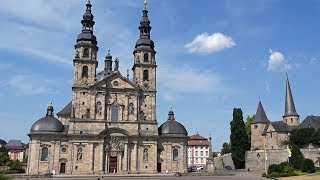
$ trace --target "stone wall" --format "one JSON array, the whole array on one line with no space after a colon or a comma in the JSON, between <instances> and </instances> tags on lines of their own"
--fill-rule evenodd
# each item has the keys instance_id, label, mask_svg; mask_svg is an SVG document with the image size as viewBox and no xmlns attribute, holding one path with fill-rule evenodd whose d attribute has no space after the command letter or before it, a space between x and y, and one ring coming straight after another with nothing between
<instances>
[{"instance_id":1,"label":"stone wall","mask_svg":"<svg viewBox=\"0 0 320 180\"><path fill-rule=\"evenodd\" d=\"M263 170L272 164L279 164L282 162L288 161L288 153L286 149L277 149L273 150L268 150L267 153L267 159L265 162L265 157L264 150L248 151L246 153L246 169L255 170ZM301 151L305 158L308 158L313 160L313 162L316 162L314 166L320 166L319 162L316 161L319 159L316 157L320 157L320 149L301 149Z\"/></svg>"},{"instance_id":2,"label":"stone wall","mask_svg":"<svg viewBox=\"0 0 320 180\"><path fill-rule=\"evenodd\" d=\"M214 169L224 169L224 167L229 166L233 169L235 169L231 155L231 153L227 154L225 154L214 158Z\"/></svg>"}]
</instances>

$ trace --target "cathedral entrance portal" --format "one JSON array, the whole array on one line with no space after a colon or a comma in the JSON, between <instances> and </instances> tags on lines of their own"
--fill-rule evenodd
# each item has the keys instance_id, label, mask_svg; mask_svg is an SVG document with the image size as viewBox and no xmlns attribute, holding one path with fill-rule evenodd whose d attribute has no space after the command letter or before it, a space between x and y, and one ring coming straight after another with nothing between
<instances>
[{"instance_id":1,"label":"cathedral entrance portal","mask_svg":"<svg viewBox=\"0 0 320 180\"><path fill-rule=\"evenodd\" d=\"M110 162L109 169L109 173L117 173L117 156L110 156Z\"/></svg>"},{"instance_id":2,"label":"cathedral entrance portal","mask_svg":"<svg viewBox=\"0 0 320 180\"><path fill-rule=\"evenodd\" d=\"M61 163L60 166L60 173L65 173L66 163Z\"/></svg>"}]
</instances>

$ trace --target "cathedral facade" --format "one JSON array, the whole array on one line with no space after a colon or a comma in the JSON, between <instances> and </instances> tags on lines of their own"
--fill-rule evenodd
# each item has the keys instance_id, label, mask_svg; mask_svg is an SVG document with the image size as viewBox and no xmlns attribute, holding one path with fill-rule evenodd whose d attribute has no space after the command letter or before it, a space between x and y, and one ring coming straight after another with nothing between
<instances>
[{"instance_id":1,"label":"cathedral facade","mask_svg":"<svg viewBox=\"0 0 320 180\"><path fill-rule=\"evenodd\" d=\"M132 70L133 74L132 81L127 74L125 78L119 71L120 60L112 57L110 50L105 54L104 71L97 73L98 62L97 58L98 44L93 29L95 23L90 1L88 1L82 21L82 30L77 39L75 46L75 56L73 60L74 70L72 92L72 101L63 109L57 113L58 118L54 118L54 111L52 103L48 106L46 116L35 122L32 126L29 134L29 156L27 170L27 175L44 174L50 172L69 174L93 174L116 173L146 173L183 172L187 170L187 150L188 134L184 126L175 120L174 113L171 108L168 114L168 120L158 128L156 109L157 75L156 53L154 43L151 39L151 28L146 3L140 23L139 30L140 36L135 45Z\"/></svg>"}]
</instances>

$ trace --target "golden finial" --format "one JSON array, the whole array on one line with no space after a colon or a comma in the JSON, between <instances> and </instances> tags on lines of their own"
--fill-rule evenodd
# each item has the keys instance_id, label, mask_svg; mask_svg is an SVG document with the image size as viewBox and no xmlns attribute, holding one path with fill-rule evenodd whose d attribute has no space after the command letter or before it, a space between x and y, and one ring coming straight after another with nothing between
<instances>
[{"instance_id":1,"label":"golden finial","mask_svg":"<svg viewBox=\"0 0 320 180\"><path fill-rule=\"evenodd\" d=\"M52 106L52 101L50 101L49 106L53 107Z\"/></svg>"},{"instance_id":2,"label":"golden finial","mask_svg":"<svg viewBox=\"0 0 320 180\"><path fill-rule=\"evenodd\" d=\"M108 47L108 55L110 55L110 49Z\"/></svg>"},{"instance_id":3,"label":"golden finial","mask_svg":"<svg viewBox=\"0 0 320 180\"><path fill-rule=\"evenodd\" d=\"M147 0L145 0L144 2L144 6L146 10L146 8L148 3L147 4Z\"/></svg>"}]
</instances>

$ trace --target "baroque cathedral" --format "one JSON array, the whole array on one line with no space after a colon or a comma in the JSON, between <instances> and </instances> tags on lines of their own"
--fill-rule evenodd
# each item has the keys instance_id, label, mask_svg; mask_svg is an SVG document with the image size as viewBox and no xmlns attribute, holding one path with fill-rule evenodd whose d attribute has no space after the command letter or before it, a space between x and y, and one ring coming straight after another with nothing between
<instances>
[{"instance_id":1,"label":"baroque cathedral","mask_svg":"<svg viewBox=\"0 0 320 180\"><path fill-rule=\"evenodd\" d=\"M46 115L33 124L29 134L29 155L27 169L27 174L32 175L44 174L51 172L66 174L94 174L117 173L152 173L183 172L187 170L187 149L188 133L184 126L175 120L174 113L170 108L167 121L158 127L156 111L156 86L157 70L155 45L151 38L151 30L146 1L139 27L140 36L135 45L133 61L133 80L129 79L128 74L125 78L119 71L119 59L113 59L109 49L104 61L104 71L97 73L98 64L97 55L98 49L97 40L93 30L95 22L92 12L92 4L88 0L81 24L83 28L76 41L75 48L75 55L73 61L74 70L72 92L72 101L57 114L58 118L54 117L54 109L51 102L47 108Z\"/></svg>"}]
</instances>

